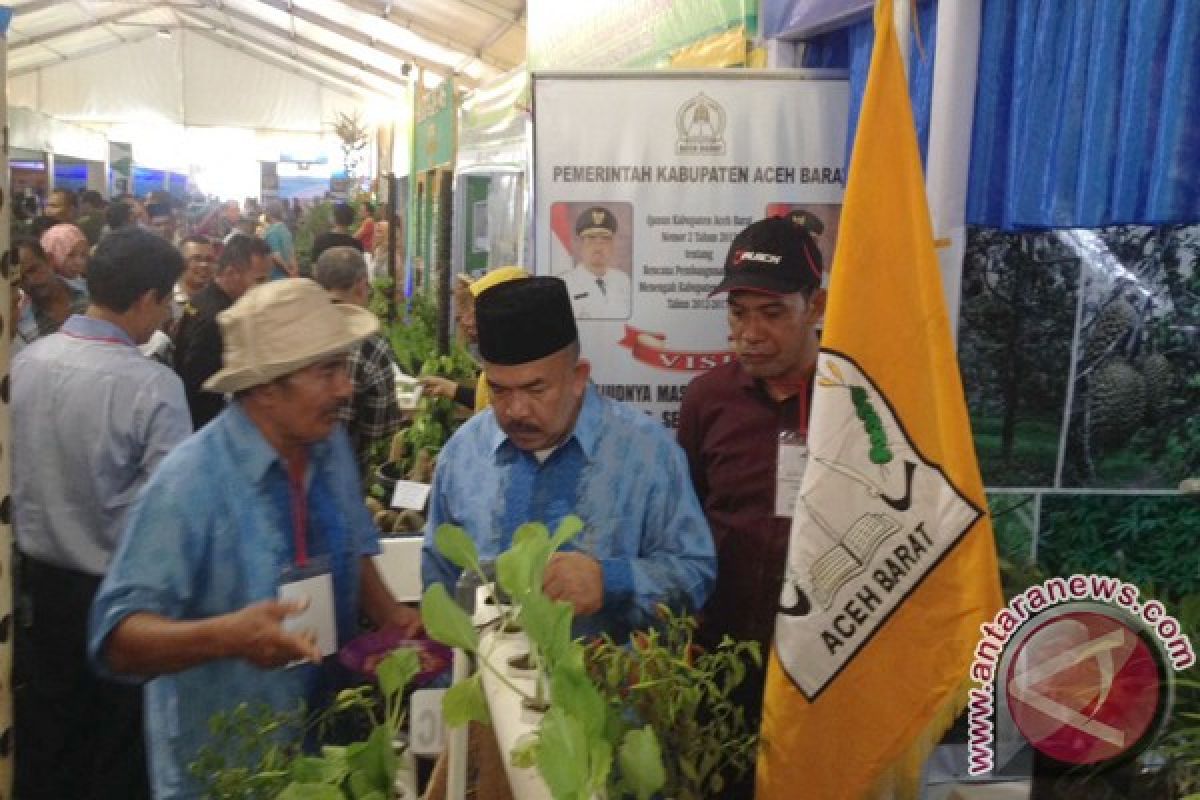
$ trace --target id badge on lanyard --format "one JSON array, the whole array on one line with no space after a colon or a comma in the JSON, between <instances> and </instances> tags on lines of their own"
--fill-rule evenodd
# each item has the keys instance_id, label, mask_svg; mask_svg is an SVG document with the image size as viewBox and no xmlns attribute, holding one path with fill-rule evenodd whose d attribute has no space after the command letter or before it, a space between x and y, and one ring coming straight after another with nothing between
<instances>
[{"instance_id":1,"label":"id badge on lanyard","mask_svg":"<svg viewBox=\"0 0 1200 800\"><path fill-rule=\"evenodd\" d=\"M302 481L292 481L289 486L293 524L295 562L281 571L277 598L281 601L303 601L308 603L302 612L284 619L282 626L287 632L312 632L316 637L317 646L322 656L330 656L337 649L336 612L334 599L331 561L327 555L309 557L308 552L308 518L305 493Z\"/></svg>"},{"instance_id":2,"label":"id badge on lanyard","mask_svg":"<svg viewBox=\"0 0 1200 800\"><path fill-rule=\"evenodd\" d=\"M775 513L777 517L792 518L800 487L808 461L808 450L805 439L798 431L786 430L779 433L777 449L775 493Z\"/></svg>"}]
</instances>

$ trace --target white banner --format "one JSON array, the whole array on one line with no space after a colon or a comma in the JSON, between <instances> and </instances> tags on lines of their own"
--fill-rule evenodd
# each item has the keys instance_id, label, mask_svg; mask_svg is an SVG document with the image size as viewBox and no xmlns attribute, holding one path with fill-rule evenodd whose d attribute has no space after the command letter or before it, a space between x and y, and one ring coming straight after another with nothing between
<instances>
[{"instance_id":1,"label":"white banner","mask_svg":"<svg viewBox=\"0 0 1200 800\"><path fill-rule=\"evenodd\" d=\"M582 348L600 392L635 404L673 428L683 390L696 373L731 359L723 296L708 297L720 280L725 256L733 237L753 220L804 209L827 265L831 263L843 190L848 92L845 80L809 79L800 71L741 73L732 71L623 73L534 74L536 225L535 263L537 273L558 275L566 279L579 323Z\"/></svg>"}]
</instances>

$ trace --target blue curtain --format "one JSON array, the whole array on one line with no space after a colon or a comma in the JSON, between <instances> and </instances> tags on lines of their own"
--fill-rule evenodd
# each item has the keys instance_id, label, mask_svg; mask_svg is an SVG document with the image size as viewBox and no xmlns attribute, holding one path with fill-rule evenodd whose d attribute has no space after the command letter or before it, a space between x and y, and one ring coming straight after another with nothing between
<instances>
[{"instance_id":1,"label":"blue curtain","mask_svg":"<svg viewBox=\"0 0 1200 800\"><path fill-rule=\"evenodd\" d=\"M804 51L802 66L808 67L849 69L850 104L847 134L846 163L848 164L870 63L874 37L873 19L869 13L861 22L822 35L809 40ZM936 1L923 0L917 3L917 18L909 43L909 67L908 84L923 163L926 155L928 134L936 33Z\"/></svg>"},{"instance_id":2,"label":"blue curtain","mask_svg":"<svg viewBox=\"0 0 1200 800\"><path fill-rule=\"evenodd\" d=\"M1063 227L1095 228L1113 224L1167 224L1200 222L1200 1L1185 0L984 0L977 90L966 214L967 223L1013 231ZM848 154L868 73L874 26L870 19L812 39L804 53L804 66L848 68L851 86ZM936 2L918 3L918 22L927 53L919 55L915 39L910 44L910 89L923 160L926 152L936 24Z\"/></svg>"},{"instance_id":3,"label":"blue curtain","mask_svg":"<svg viewBox=\"0 0 1200 800\"><path fill-rule=\"evenodd\" d=\"M1007 230L1053 227L1095 227L1124 223L1159 224L1200 222L1200 4L1192 0L1084 0L1068 3L1050 0L985 0L966 221Z\"/></svg>"}]
</instances>

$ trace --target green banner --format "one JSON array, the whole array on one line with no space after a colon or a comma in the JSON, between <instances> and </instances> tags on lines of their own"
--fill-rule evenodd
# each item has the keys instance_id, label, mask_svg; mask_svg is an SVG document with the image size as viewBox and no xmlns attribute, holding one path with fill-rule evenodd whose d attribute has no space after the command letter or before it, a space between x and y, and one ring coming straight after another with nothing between
<instances>
[{"instance_id":1,"label":"green banner","mask_svg":"<svg viewBox=\"0 0 1200 800\"><path fill-rule=\"evenodd\" d=\"M454 84L449 77L434 89L419 91L414 129L414 155L413 172L418 173L435 167L450 166L454 159L456 130L455 126L456 110Z\"/></svg>"},{"instance_id":2,"label":"green banner","mask_svg":"<svg viewBox=\"0 0 1200 800\"><path fill-rule=\"evenodd\" d=\"M586 4L564 3L559 0L528 0L528 61L530 69L639 67L665 66L674 52L686 46L739 26L745 26L749 36L757 30L758 0L593 0Z\"/></svg>"}]
</instances>

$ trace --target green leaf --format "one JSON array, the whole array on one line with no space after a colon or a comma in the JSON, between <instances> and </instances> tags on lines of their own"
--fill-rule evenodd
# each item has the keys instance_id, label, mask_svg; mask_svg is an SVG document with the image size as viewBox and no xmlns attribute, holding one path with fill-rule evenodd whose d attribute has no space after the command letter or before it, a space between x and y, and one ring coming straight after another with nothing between
<instances>
[{"instance_id":1,"label":"green leaf","mask_svg":"<svg viewBox=\"0 0 1200 800\"><path fill-rule=\"evenodd\" d=\"M406 647L395 650L378 664L376 672L380 687L389 706L395 703L413 678L417 675L420 669L420 659L415 649Z\"/></svg>"},{"instance_id":2,"label":"green leaf","mask_svg":"<svg viewBox=\"0 0 1200 800\"><path fill-rule=\"evenodd\" d=\"M421 618L428 635L434 639L452 647L460 648L473 653L478 651L479 635L466 612L453 601L442 584L434 583L424 594L421 601Z\"/></svg>"},{"instance_id":3,"label":"green leaf","mask_svg":"<svg viewBox=\"0 0 1200 800\"><path fill-rule=\"evenodd\" d=\"M579 797L587 790L591 771L589 765L590 747L581 722L566 715L563 709L556 705L547 712L542 721L537 749L538 769L554 798Z\"/></svg>"},{"instance_id":4,"label":"green leaf","mask_svg":"<svg viewBox=\"0 0 1200 800\"><path fill-rule=\"evenodd\" d=\"M292 783L276 796L276 800L344 800L343 794L337 787L318 783Z\"/></svg>"},{"instance_id":5,"label":"green leaf","mask_svg":"<svg viewBox=\"0 0 1200 800\"><path fill-rule=\"evenodd\" d=\"M479 572L478 552L474 541L461 527L444 523L435 530L435 544L438 552L460 569Z\"/></svg>"},{"instance_id":6,"label":"green leaf","mask_svg":"<svg viewBox=\"0 0 1200 800\"><path fill-rule=\"evenodd\" d=\"M590 751L589 792L593 796L601 792L607 785L613 766L612 746L608 740L601 738L592 738Z\"/></svg>"},{"instance_id":7,"label":"green leaf","mask_svg":"<svg viewBox=\"0 0 1200 800\"><path fill-rule=\"evenodd\" d=\"M448 689L443 699L443 712L445 724L450 727L456 727L471 721L490 723L487 703L483 692L480 672L469 678L453 685Z\"/></svg>"},{"instance_id":8,"label":"green leaf","mask_svg":"<svg viewBox=\"0 0 1200 800\"><path fill-rule=\"evenodd\" d=\"M293 761L289 769L289 777L294 783L309 784L324 784L336 786L345 778L347 771L345 764L340 761L313 757L301 757Z\"/></svg>"},{"instance_id":9,"label":"green leaf","mask_svg":"<svg viewBox=\"0 0 1200 800\"><path fill-rule=\"evenodd\" d=\"M392 735L387 726L379 725L374 728L366 741L350 744L345 751L345 762L349 771L346 785L352 797L360 800L377 791L390 792L393 784L396 770L396 757L392 747Z\"/></svg>"},{"instance_id":10,"label":"green leaf","mask_svg":"<svg viewBox=\"0 0 1200 800\"><path fill-rule=\"evenodd\" d=\"M565 713L583 723L585 734L591 739L598 739L604 737L607 714L607 706L603 697L584 671L581 665L570 665L564 664L553 670L551 677L551 695L556 706L561 706Z\"/></svg>"},{"instance_id":11,"label":"green leaf","mask_svg":"<svg viewBox=\"0 0 1200 800\"><path fill-rule=\"evenodd\" d=\"M510 763L514 766L520 768L531 768L536 766L536 750L538 739L535 734L526 733L516 741L509 753Z\"/></svg>"},{"instance_id":12,"label":"green leaf","mask_svg":"<svg viewBox=\"0 0 1200 800\"><path fill-rule=\"evenodd\" d=\"M346 782L346 788L350 796L354 800L364 800L368 797L377 792L378 790L367 771L362 769L351 771Z\"/></svg>"},{"instance_id":13,"label":"green leaf","mask_svg":"<svg viewBox=\"0 0 1200 800\"><path fill-rule=\"evenodd\" d=\"M518 615L518 620L524 628L531 642L536 645L551 667L564 659L572 644L571 635L572 608L569 603L551 600L539 591L526 595L522 601Z\"/></svg>"},{"instance_id":14,"label":"green leaf","mask_svg":"<svg viewBox=\"0 0 1200 800\"><path fill-rule=\"evenodd\" d=\"M617 759L622 777L639 800L647 800L665 785L666 779L658 738L649 724L642 728L628 731L624 736L618 751Z\"/></svg>"},{"instance_id":15,"label":"green leaf","mask_svg":"<svg viewBox=\"0 0 1200 800\"><path fill-rule=\"evenodd\" d=\"M551 550L556 551L569 541L582 532L584 525L582 519L575 515L568 515L562 519L552 539L550 540Z\"/></svg>"},{"instance_id":16,"label":"green leaf","mask_svg":"<svg viewBox=\"0 0 1200 800\"><path fill-rule=\"evenodd\" d=\"M496 561L497 581L501 587L515 602L520 603L532 592L540 590L545 564L550 554L549 533L545 526L538 523L529 523L519 527L515 533L510 548L500 555Z\"/></svg>"}]
</instances>

